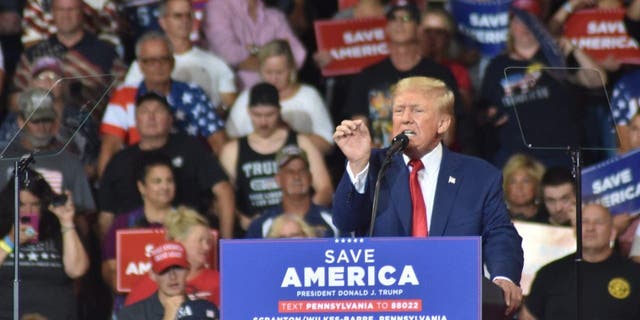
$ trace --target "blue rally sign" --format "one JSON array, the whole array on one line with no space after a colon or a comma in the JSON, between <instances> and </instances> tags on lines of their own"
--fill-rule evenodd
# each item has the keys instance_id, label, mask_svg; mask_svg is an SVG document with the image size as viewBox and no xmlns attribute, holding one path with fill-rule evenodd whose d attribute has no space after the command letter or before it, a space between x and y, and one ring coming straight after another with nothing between
<instances>
[{"instance_id":1,"label":"blue rally sign","mask_svg":"<svg viewBox=\"0 0 640 320\"><path fill-rule=\"evenodd\" d=\"M640 149L628 153L622 156L616 157L586 168L582 172L582 191L584 203L599 203L608 208L612 214L626 213L635 214L640 213Z\"/></svg>"},{"instance_id":2,"label":"blue rally sign","mask_svg":"<svg viewBox=\"0 0 640 320\"><path fill-rule=\"evenodd\" d=\"M487 1L465 0L450 0L450 5L452 14L457 22L458 32L464 44L473 47L478 48L484 56L492 57L503 51L506 46L509 20L509 8L511 4L512 0L493 0Z\"/></svg>"},{"instance_id":3,"label":"blue rally sign","mask_svg":"<svg viewBox=\"0 0 640 320\"><path fill-rule=\"evenodd\" d=\"M378 238L222 240L221 245L221 319L271 320L280 319L367 320L415 319L420 320L481 319L481 242L479 237L462 237L417 239L408 238Z\"/></svg>"}]
</instances>

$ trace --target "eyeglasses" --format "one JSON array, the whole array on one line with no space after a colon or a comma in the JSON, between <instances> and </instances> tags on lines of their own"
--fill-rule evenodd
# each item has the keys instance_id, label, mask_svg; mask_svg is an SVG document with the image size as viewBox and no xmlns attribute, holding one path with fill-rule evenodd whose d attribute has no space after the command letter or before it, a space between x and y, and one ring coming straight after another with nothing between
<instances>
[{"instance_id":1,"label":"eyeglasses","mask_svg":"<svg viewBox=\"0 0 640 320\"><path fill-rule=\"evenodd\" d=\"M171 62L173 58L172 56L162 56L158 57L142 57L138 58L141 64L147 65L156 64L167 64Z\"/></svg>"},{"instance_id":2,"label":"eyeglasses","mask_svg":"<svg viewBox=\"0 0 640 320\"><path fill-rule=\"evenodd\" d=\"M36 79L41 80L56 80L60 79L60 76L54 72L50 71L46 72L42 72L36 76Z\"/></svg>"},{"instance_id":3,"label":"eyeglasses","mask_svg":"<svg viewBox=\"0 0 640 320\"><path fill-rule=\"evenodd\" d=\"M394 15L390 17L389 21L396 22L408 23L413 21L413 19L411 15L407 14L408 15Z\"/></svg>"}]
</instances>

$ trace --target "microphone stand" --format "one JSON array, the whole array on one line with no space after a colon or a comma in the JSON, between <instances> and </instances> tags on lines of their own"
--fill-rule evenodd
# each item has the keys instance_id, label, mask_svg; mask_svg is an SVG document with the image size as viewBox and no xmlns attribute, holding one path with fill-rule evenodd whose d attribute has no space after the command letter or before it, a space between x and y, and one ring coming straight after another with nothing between
<instances>
[{"instance_id":1,"label":"microphone stand","mask_svg":"<svg viewBox=\"0 0 640 320\"><path fill-rule=\"evenodd\" d=\"M575 183L576 205L576 253L575 260L576 282L576 303L577 307L576 311L577 319L582 319L582 305L583 301L582 282L583 278L582 271L583 258L582 241L582 181L581 176L582 160L580 147L576 148L572 148L569 150L572 161L572 174L574 175Z\"/></svg>"},{"instance_id":2,"label":"microphone stand","mask_svg":"<svg viewBox=\"0 0 640 320\"><path fill-rule=\"evenodd\" d=\"M19 320L19 302L20 280L19 265L20 245L19 236L20 232L19 225L20 220L19 217L19 201L20 179L22 174L34 160L33 154L23 155L23 157L14 163L14 240L14 255L13 259L14 265L13 294L13 320Z\"/></svg>"},{"instance_id":3,"label":"microphone stand","mask_svg":"<svg viewBox=\"0 0 640 320\"><path fill-rule=\"evenodd\" d=\"M371 219L369 229L368 236L371 237L373 236L374 225L377 214L377 210L378 206L380 189L381 183L382 178L386 172L387 169L392 160L393 154L388 155L390 156L386 156L378 173L375 186L371 215Z\"/></svg>"}]
</instances>

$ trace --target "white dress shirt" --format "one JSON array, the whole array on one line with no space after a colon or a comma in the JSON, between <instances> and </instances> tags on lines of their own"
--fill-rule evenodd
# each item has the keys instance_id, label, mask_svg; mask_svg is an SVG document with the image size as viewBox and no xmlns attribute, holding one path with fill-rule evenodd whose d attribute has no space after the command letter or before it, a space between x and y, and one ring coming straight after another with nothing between
<instances>
[{"instance_id":1,"label":"white dress shirt","mask_svg":"<svg viewBox=\"0 0 640 320\"><path fill-rule=\"evenodd\" d=\"M443 149L442 145L438 144L435 148L420 159L424 165L424 169L418 172L418 178L425 205L427 218L428 228L431 229L431 220L438 176L440 165L442 159ZM357 192L363 195L365 187L366 179L369 169L369 164L359 173L354 175L347 163L347 172ZM405 165L407 165L410 171L414 169L408 165L410 159L407 155L402 154Z\"/></svg>"}]
</instances>

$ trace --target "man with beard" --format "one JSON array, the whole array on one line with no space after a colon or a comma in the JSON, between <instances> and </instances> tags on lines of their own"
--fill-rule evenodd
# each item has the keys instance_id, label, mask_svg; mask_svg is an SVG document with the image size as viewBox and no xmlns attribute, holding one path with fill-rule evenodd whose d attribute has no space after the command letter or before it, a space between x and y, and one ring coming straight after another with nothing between
<instances>
[{"instance_id":1,"label":"man with beard","mask_svg":"<svg viewBox=\"0 0 640 320\"><path fill-rule=\"evenodd\" d=\"M64 147L63 143L56 140L55 135L60 126L54 106L54 100L47 90L39 88L30 88L20 94L18 98L18 105L19 109L17 121L21 131L18 137L1 153L0 162L0 185L6 184L13 174L14 158L31 153L35 155L36 160L32 167L42 175L56 193L61 193L65 190L71 190L73 197L74 203L79 212L95 210L95 204L83 166L78 157L65 150L59 151Z\"/></svg>"}]
</instances>

